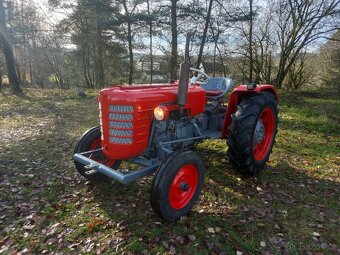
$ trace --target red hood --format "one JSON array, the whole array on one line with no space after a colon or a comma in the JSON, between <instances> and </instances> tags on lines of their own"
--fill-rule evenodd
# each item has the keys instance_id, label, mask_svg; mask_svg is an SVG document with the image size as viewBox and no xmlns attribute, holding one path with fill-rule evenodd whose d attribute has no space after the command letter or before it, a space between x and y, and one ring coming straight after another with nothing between
<instances>
[{"instance_id":1,"label":"red hood","mask_svg":"<svg viewBox=\"0 0 340 255\"><path fill-rule=\"evenodd\" d=\"M165 105L171 110L179 109L176 103L177 99L178 85L176 82L171 84L142 85L120 86L114 86L101 90L99 97L99 102L101 103L102 127L103 137L102 144L103 150L107 157L114 159L127 159L141 154L146 148L148 143L151 124L154 118L153 113L154 108L161 104ZM133 140L131 144L119 144L110 142L110 137L109 116L109 105L125 106L129 106L133 107L133 120L132 137L125 137ZM200 86L189 86L188 93L187 102L183 109L189 109L189 114L193 117L205 111L205 91Z\"/></svg>"}]
</instances>

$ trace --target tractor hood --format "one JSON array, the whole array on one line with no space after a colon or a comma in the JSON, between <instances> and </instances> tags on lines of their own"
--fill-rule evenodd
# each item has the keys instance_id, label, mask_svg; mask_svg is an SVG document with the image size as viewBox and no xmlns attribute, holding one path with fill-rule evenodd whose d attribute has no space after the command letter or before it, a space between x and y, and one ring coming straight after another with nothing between
<instances>
[{"instance_id":1,"label":"tractor hood","mask_svg":"<svg viewBox=\"0 0 340 255\"><path fill-rule=\"evenodd\" d=\"M111 159L123 160L140 155L144 152L148 144L151 126L152 122L154 118L153 111L158 105L165 105L174 110L179 109L176 103L178 90L178 83L170 84L143 85L121 86L115 86L104 89L100 92L99 99L101 116L102 136L102 146L104 154ZM200 113L204 112L205 104L205 91L200 86L189 86L187 102L183 109L187 109L190 116L195 116Z\"/></svg>"}]
</instances>

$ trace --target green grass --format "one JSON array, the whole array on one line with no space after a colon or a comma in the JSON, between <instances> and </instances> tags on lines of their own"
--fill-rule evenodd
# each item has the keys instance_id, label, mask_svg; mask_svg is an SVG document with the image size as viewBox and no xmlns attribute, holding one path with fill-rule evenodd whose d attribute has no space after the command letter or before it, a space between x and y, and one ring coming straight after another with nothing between
<instances>
[{"instance_id":1,"label":"green grass","mask_svg":"<svg viewBox=\"0 0 340 255\"><path fill-rule=\"evenodd\" d=\"M340 96L330 91L310 90L293 93L280 92L280 121L276 144L266 169L259 176L247 177L236 173L226 159L226 142L218 140L205 141L196 148L203 158L206 165L205 186L198 203L189 215L174 223L163 222L152 211L149 200L152 176L126 186L110 181L97 185L91 184L77 174L71 158L74 146L79 136L87 129L98 124L98 111L95 91L88 92L89 96L83 99L76 97L73 91L26 89L27 98L0 95L0 254L11 254L24 251L30 254L52 253L73 254L85 253L94 254L168 254L172 252L179 254L235 254L238 250L246 254L298 254L309 253L335 254L339 248L339 216L340 112ZM215 233L209 233L208 228L213 228Z\"/></svg>"}]
</instances>

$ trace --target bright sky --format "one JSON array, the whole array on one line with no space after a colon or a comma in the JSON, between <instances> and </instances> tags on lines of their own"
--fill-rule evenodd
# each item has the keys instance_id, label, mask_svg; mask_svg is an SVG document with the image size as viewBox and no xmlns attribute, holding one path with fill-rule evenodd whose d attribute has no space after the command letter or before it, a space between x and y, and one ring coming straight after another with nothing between
<instances>
[{"instance_id":1,"label":"bright sky","mask_svg":"<svg viewBox=\"0 0 340 255\"><path fill-rule=\"evenodd\" d=\"M36 7L38 12L45 18L47 22L47 27L48 25L52 26L56 25L56 24L68 15L68 10L61 8L57 9L53 9L49 8L48 1L49 0L32 0L32 1ZM160 45L165 46L167 43L159 38L160 37L155 37L153 38L154 48L154 54L161 54L162 52L158 49L157 44L158 46ZM184 37L180 36L179 39L179 45L178 45L180 53L184 50ZM319 45L315 44L310 47L309 47L308 51L316 51ZM146 46L149 42L149 38L141 38L141 42L143 42ZM146 50L140 50L142 51L135 50L135 52L140 53L146 53ZM206 45L207 51L210 45ZM261 0L262 4L265 2ZM320 43L324 41L322 39ZM73 47L69 45L71 48Z\"/></svg>"},{"instance_id":2,"label":"bright sky","mask_svg":"<svg viewBox=\"0 0 340 255\"><path fill-rule=\"evenodd\" d=\"M51 10L48 5L48 0L32 0L37 8L37 11L43 15L50 24L50 25L54 25L67 16L67 14L66 10L61 9L55 10Z\"/></svg>"}]
</instances>

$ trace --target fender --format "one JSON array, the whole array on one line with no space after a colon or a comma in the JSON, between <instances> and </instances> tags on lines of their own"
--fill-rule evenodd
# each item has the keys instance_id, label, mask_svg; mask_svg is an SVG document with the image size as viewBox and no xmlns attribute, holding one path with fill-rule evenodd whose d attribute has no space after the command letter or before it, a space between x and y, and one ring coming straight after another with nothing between
<instances>
[{"instance_id":1,"label":"fender","mask_svg":"<svg viewBox=\"0 0 340 255\"><path fill-rule=\"evenodd\" d=\"M248 90L247 85L241 85L235 88L232 92L229 98L228 102L227 111L224 120L224 124L222 134L222 138L226 138L228 135L228 128L232 121L232 114L234 114L237 110L237 105L243 100L244 96L265 91L273 94L276 98L277 101L278 99L278 94L274 86L272 85L265 84L261 85L257 85L254 89L250 90Z\"/></svg>"}]
</instances>

